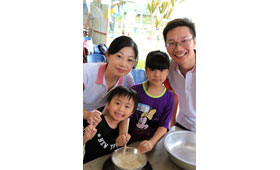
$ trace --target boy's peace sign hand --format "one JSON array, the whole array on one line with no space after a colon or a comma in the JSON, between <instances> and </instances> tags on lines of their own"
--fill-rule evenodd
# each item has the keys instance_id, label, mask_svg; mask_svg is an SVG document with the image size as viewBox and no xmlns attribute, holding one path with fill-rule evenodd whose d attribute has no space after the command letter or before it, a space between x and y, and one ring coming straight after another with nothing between
<instances>
[{"instance_id":1,"label":"boy's peace sign hand","mask_svg":"<svg viewBox=\"0 0 280 170\"><path fill-rule=\"evenodd\" d=\"M93 138L95 135L97 131L97 128L96 130L95 125L89 125L85 128L84 137L85 143L89 140Z\"/></svg>"},{"instance_id":2,"label":"boy's peace sign hand","mask_svg":"<svg viewBox=\"0 0 280 170\"><path fill-rule=\"evenodd\" d=\"M96 126L100 123L101 119L100 115L101 113L97 111L92 112L90 115L89 114L90 121L88 120L89 125L85 128L84 134L83 138L84 144L89 140L90 140L94 137L97 132ZM98 114L99 115L99 119L96 121L94 120L96 120L94 116L94 115ZM91 114L92 117L90 117Z\"/></svg>"}]
</instances>

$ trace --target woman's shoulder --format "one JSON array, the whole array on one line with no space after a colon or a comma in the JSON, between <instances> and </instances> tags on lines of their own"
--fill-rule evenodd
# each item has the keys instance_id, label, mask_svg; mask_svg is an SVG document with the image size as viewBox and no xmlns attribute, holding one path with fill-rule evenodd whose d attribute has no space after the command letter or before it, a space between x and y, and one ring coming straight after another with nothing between
<instances>
[{"instance_id":1,"label":"woman's shoulder","mask_svg":"<svg viewBox=\"0 0 280 170\"><path fill-rule=\"evenodd\" d=\"M133 78L131 74L129 74L131 73L127 74L124 76L123 77L123 78L128 80L129 78L129 80L133 80Z\"/></svg>"},{"instance_id":2,"label":"woman's shoulder","mask_svg":"<svg viewBox=\"0 0 280 170\"><path fill-rule=\"evenodd\" d=\"M134 81L132 75L130 74L128 74L122 77L123 81L122 79L122 84L123 86L132 87L130 86L134 85Z\"/></svg>"},{"instance_id":3,"label":"woman's shoulder","mask_svg":"<svg viewBox=\"0 0 280 170\"><path fill-rule=\"evenodd\" d=\"M83 67L84 72L87 71L98 70L99 68L103 63L85 63L84 62Z\"/></svg>"},{"instance_id":4,"label":"woman's shoulder","mask_svg":"<svg viewBox=\"0 0 280 170\"><path fill-rule=\"evenodd\" d=\"M97 77L98 71L100 67L103 64L101 63L86 63L84 64L83 65L83 69L84 81L94 79L98 78Z\"/></svg>"}]
</instances>

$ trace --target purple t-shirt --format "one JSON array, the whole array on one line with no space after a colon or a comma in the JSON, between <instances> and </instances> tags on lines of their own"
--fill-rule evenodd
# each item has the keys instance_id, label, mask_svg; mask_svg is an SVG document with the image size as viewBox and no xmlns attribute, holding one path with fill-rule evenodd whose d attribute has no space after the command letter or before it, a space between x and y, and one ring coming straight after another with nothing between
<instances>
[{"instance_id":1,"label":"purple t-shirt","mask_svg":"<svg viewBox=\"0 0 280 170\"><path fill-rule=\"evenodd\" d=\"M174 102L174 97L172 93L165 88L164 92L159 96L153 96L148 93L143 83L139 84L133 86L132 88L136 90L139 98L139 103L136 111L130 117L129 133L131 136L130 143L141 140L149 140L154 134L158 127L164 127L169 129L169 125L172 115L173 108Z\"/></svg>"}]
</instances>

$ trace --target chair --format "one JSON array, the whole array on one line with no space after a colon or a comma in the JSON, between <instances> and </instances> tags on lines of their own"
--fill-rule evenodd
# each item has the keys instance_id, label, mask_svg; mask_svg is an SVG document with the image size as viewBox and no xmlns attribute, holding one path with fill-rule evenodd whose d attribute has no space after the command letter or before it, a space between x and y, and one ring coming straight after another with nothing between
<instances>
[{"instance_id":1,"label":"chair","mask_svg":"<svg viewBox=\"0 0 280 170\"><path fill-rule=\"evenodd\" d=\"M84 41L87 40L91 40L91 38L89 37L85 37L84 35L83 39Z\"/></svg>"},{"instance_id":2,"label":"chair","mask_svg":"<svg viewBox=\"0 0 280 170\"><path fill-rule=\"evenodd\" d=\"M147 79L146 75L145 70L139 69L132 69L131 72L132 75L134 80L135 84L138 84L143 82L147 80Z\"/></svg>"},{"instance_id":3,"label":"chair","mask_svg":"<svg viewBox=\"0 0 280 170\"><path fill-rule=\"evenodd\" d=\"M100 54L91 54L87 55L87 63L98 62L106 62L106 57L104 55Z\"/></svg>"},{"instance_id":4,"label":"chair","mask_svg":"<svg viewBox=\"0 0 280 170\"><path fill-rule=\"evenodd\" d=\"M95 45L93 48L93 53L96 54L100 54L105 55L107 50L107 46L104 44L97 44L99 45Z\"/></svg>"}]
</instances>

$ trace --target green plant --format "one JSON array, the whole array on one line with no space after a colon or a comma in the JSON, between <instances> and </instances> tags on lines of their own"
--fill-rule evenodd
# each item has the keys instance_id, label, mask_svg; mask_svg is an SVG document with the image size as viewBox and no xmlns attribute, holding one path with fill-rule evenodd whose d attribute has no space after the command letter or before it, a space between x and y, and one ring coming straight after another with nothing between
<instances>
[{"instance_id":1,"label":"green plant","mask_svg":"<svg viewBox=\"0 0 280 170\"><path fill-rule=\"evenodd\" d=\"M137 66L136 67L137 69L141 69L145 70L145 60L138 60Z\"/></svg>"},{"instance_id":2,"label":"green plant","mask_svg":"<svg viewBox=\"0 0 280 170\"><path fill-rule=\"evenodd\" d=\"M148 11L150 12L152 19L152 23L155 28L158 29L162 26L164 20L169 19L172 13L173 12L176 5L184 1L185 0L152 0L152 1L147 3Z\"/></svg>"}]
</instances>

